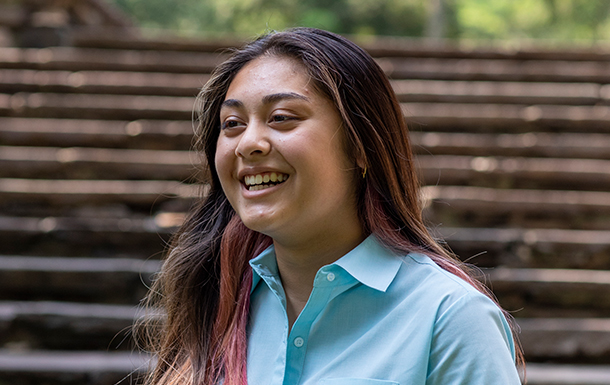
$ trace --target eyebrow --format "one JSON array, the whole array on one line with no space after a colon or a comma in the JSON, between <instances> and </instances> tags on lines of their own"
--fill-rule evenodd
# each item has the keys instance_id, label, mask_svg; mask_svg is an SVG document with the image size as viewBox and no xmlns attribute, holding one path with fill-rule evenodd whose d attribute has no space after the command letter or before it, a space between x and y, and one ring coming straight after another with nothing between
<instances>
[{"instance_id":1,"label":"eyebrow","mask_svg":"<svg viewBox=\"0 0 610 385\"><path fill-rule=\"evenodd\" d=\"M290 92L286 92L288 93L281 93L271 94L264 97L263 98L263 104L267 104L275 102L282 100L298 99L301 100L309 101L309 100L306 96L296 93Z\"/></svg>"},{"instance_id":2,"label":"eyebrow","mask_svg":"<svg viewBox=\"0 0 610 385\"><path fill-rule=\"evenodd\" d=\"M263 104L268 104L276 102L282 100L289 100L293 99L309 101L309 98L303 95L297 93L289 92L284 93L277 93L264 96L262 100ZM232 107L236 108L243 107L243 103L239 100L235 99L228 99L222 102L221 107Z\"/></svg>"},{"instance_id":3,"label":"eyebrow","mask_svg":"<svg viewBox=\"0 0 610 385\"><path fill-rule=\"evenodd\" d=\"M236 99L226 99L228 100L224 100L221 105L221 108L228 107L238 108L243 107L243 103L240 101Z\"/></svg>"}]
</instances>

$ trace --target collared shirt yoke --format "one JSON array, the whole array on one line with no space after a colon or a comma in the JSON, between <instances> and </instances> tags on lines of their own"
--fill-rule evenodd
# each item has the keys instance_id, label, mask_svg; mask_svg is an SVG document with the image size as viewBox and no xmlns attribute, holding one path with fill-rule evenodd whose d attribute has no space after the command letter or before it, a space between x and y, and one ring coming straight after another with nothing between
<instances>
[{"instance_id":1,"label":"collared shirt yoke","mask_svg":"<svg viewBox=\"0 0 610 385\"><path fill-rule=\"evenodd\" d=\"M279 275L273 245L252 260L253 278L248 336L248 384L253 385L311 385L315 384L338 385L388 385L393 384L416 385L487 385L520 384L514 364L514 347L510 329L499 308L489 299L464 281L440 268L426 256L419 254L398 256L382 246L374 236L369 236L365 241L337 261L320 269L317 273L309 300L290 330L286 310L286 299Z\"/></svg>"}]
</instances>

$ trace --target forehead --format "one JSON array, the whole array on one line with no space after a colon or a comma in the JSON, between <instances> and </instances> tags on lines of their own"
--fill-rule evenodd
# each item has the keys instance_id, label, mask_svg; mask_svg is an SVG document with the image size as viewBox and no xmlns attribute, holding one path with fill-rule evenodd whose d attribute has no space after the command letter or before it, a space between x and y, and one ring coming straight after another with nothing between
<instances>
[{"instance_id":1,"label":"forehead","mask_svg":"<svg viewBox=\"0 0 610 385\"><path fill-rule=\"evenodd\" d=\"M295 92L310 96L317 92L305 66L296 60L285 56L274 56L266 55L255 59L244 66L236 75L230 84L226 94L225 99L231 99L240 96L255 96L259 94L269 94L285 92Z\"/></svg>"}]
</instances>

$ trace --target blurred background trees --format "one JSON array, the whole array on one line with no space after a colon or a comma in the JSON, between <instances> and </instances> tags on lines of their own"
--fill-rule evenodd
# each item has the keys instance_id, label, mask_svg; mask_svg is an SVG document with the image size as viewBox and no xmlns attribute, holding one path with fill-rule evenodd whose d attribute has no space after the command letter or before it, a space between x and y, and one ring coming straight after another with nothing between
<instances>
[{"instance_id":1,"label":"blurred background trees","mask_svg":"<svg viewBox=\"0 0 610 385\"><path fill-rule=\"evenodd\" d=\"M200 36L230 33L248 37L259 34L268 29L281 29L293 26L308 26L322 28L345 34L401 36L485 40L520 40L532 38L587 43L610 38L610 1L602 0L357 0L111 0L133 18L136 23L150 31L157 29L173 29L184 35Z\"/></svg>"}]
</instances>

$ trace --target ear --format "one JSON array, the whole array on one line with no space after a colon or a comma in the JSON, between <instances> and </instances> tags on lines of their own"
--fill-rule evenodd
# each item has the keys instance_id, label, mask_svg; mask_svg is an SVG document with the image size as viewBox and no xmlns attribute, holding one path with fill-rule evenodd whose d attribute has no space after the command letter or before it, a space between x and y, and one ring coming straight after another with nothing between
<instances>
[{"instance_id":1,"label":"ear","mask_svg":"<svg viewBox=\"0 0 610 385\"><path fill-rule=\"evenodd\" d=\"M366 163L363 159L359 158L356 161L357 168L359 169L363 179L364 177L365 179L367 171L367 167Z\"/></svg>"},{"instance_id":2,"label":"ear","mask_svg":"<svg viewBox=\"0 0 610 385\"><path fill-rule=\"evenodd\" d=\"M367 164L366 160L362 157L358 156L356 158L356 165L359 169L363 169L366 168Z\"/></svg>"}]
</instances>

